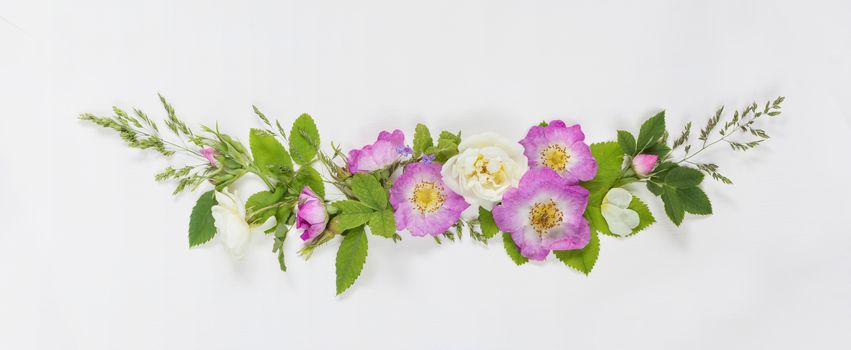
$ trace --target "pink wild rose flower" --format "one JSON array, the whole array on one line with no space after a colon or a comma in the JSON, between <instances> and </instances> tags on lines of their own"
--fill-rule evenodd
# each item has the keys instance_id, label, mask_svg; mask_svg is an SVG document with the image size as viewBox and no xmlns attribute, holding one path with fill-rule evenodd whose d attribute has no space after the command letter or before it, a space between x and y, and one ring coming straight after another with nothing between
<instances>
[{"instance_id":1,"label":"pink wild rose flower","mask_svg":"<svg viewBox=\"0 0 851 350\"><path fill-rule=\"evenodd\" d=\"M436 236L445 232L458 221L462 213L469 205L461 196L448 188L443 182L440 164L419 162L406 165L401 175L394 183L390 191L390 202L393 207L397 230L407 229L412 235L417 236L431 235Z\"/></svg>"},{"instance_id":2,"label":"pink wild rose flower","mask_svg":"<svg viewBox=\"0 0 851 350\"><path fill-rule=\"evenodd\" d=\"M538 167L527 172L521 179L518 187L508 190L503 197L503 202L493 209L494 220L500 230L509 233L523 256L535 260L543 260L551 250L569 250L580 249L586 246L590 240L590 225L583 216L588 201L589 191L581 186L571 183L548 167Z\"/></svg>"},{"instance_id":3,"label":"pink wild rose flower","mask_svg":"<svg viewBox=\"0 0 851 350\"><path fill-rule=\"evenodd\" d=\"M369 172L383 168L391 164L400 158L404 154L400 150L406 150L404 142L405 137L401 130L396 129L392 132L382 131L378 136L377 140L373 144L364 146L363 148L349 151L348 158L348 169L350 173Z\"/></svg>"},{"instance_id":4,"label":"pink wild rose flower","mask_svg":"<svg viewBox=\"0 0 851 350\"><path fill-rule=\"evenodd\" d=\"M546 126L532 126L526 136L520 143L524 148L524 154L527 158L530 169L545 167L553 170L572 184L593 179L597 171L597 164L591 153L590 148L584 141L585 136L579 125L566 126L564 122L555 119Z\"/></svg>"}]
</instances>

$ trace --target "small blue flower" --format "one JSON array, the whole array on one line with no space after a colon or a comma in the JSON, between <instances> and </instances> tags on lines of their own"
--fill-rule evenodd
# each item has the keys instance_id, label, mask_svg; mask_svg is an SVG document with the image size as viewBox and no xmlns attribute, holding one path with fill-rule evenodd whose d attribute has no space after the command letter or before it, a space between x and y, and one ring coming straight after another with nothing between
<instances>
[{"instance_id":1,"label":"small blue flower","mask_svg":"<svg viewBox=\"0 0 851 350\"><path fill-rule=\"evenodd\" d=\"M431 154L424 154L421 159L421 162L424 163L428 164L432 163L435 159L435 155Z\"/></svg>"},{"instance_id":2,"label":"small blue flower","mask_svg":"<svg viewBox=\"0 0 851 350\"><path fill-rule=\"evenodd\" d=\"M404 157L408 157L412 155L413 151L411 147L406 145L404 146L400 146L396 148L396 152L400 155Z\"/></svg>"}]
</instances>

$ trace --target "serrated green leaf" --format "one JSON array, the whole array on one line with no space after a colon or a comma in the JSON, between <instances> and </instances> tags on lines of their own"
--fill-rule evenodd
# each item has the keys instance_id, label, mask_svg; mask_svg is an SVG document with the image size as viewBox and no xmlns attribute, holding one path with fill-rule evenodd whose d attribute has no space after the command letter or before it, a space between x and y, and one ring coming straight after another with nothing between
<instances>
[{"instance_id":1,"label":"serrated green leaf","mask_svg":"<svg viewBox=\"0 0 851 350\"><path fill-rule=\"evenodd\" d=\"M601 206L590 206L586 208L585 217L589 222L589 224L599 232L605 235L615 237L621 237L621 236L611 233L608 227L608 223L602 215Z\"/></svg>"},{"instance_id":2,"label":"serrated green leaf","mask_svg":"<svg viewBox=\"0 0 851 350\"><path fill-rule=\"evenodd\" d=\"M442 131L439 135L438 139L441 140L446 140L451 141L456 144L460 144L461 143L461 139L460 132L456 134L446 131Z\"/></svg>"},{"instance_id":3,"label":"serrated green leaf","mask_svg":"<svg viewBox=\"0 0 851 350\"><path fill-rule=\"evenodd\" d=\"M351 230L345 235L337 253L336 260L336 294L339 295L349 288L356 280L359 276L365 263L368 252L368 241L364 229L360 227Z\"/></svg>"},{"instance_id":4,"label":"serrated green leaf","mask_svg":"<svg viewBox=\"0 0 851 350\"><path fill-rule=\"evenodd\" d=\"M256 211L274 204L282 198L284 194L283 188L278 187L275 192L267 191L258 192L249 197L245 205L246 215L250 215L249 219L251 224L258 224L264 222L276 214L277 209L268 209L256 214Z\"/></svg>"},{"instance_id":5,"label":"serrated green leaf","mask_svg":"<svg viewBox=\"0 0 851 350\"><path fill-rule=\"evenodd\" d=\"M678 195L685 211L692 214L703 215L707 215L712 214L712 208L711 203L704 191L697 187L690 187L688 188L681 188L677 189Z\"/></svg>"},{"instance_id":6,"label":"serrated green leaf","mask_svg":"<svg viewBox=\"0 0 851 350\"><path fill-rule=\"evenodd\" d=\"M388 204L388 197L387 192L381 185L375 177L366 173L357 173L353 175L352 184L352 191L361 202L372 208L379 210L387 208Z\"/></svg>"},{"instance_id":7,"label":"serrated green leaf","mask_svg":"<svg viewBox=\"0 0 851 350\"><path fill-rule=\"evenodd\" d=\"M286 268L285 259L283 245L285 241L288 232L288 228L285 223L285 221L278 221L275 231L275 238L276 248L278 256L277 257L281 271L286 272L287 266Z\"/></svg>"},{"instance_id":8,"label":"serrated green leaf","mask_svg":"<svg viewBox=\"0 0 851 350\"><path fill-rule=\"evenodd\" d=\"M444 163L450 158L458 154L458 143L456 143L454 139L448 138L440 138L438 142L437 146L432 148L429 153L434 153L436 162Z\"/></svg>"},{"instance_id":9,"label":"serrated green leaf","mask_svg":"<svg viewBox=\"0 0 851 350\"><path fill-rule=\"evenodd\" d=\"M396 232L396 226L394 214L391 208L381 211L377 211L372 213L368 223L371 233L380 236L387 238L393 237Z\"/></svg>"},{"instance_id":10,"label":"serrated green leaf","mask_svg":"<svg viewBox=\"0 0 851 350\"><path fill-rule=\"evenodd\" d=\"M343 200L332 203L337 208L342 212L351 214L362 213L371 213L376 210L371 208L360 202L352 200Z\"/></svg>"},{"instance_id":11,"label":"serrated green leaf","mask_svg":"<svg viewBox=\"0 0 851 350\"><path fill-rule=\"evenodd\" d=\"M311 166L302 166L296 173L293 180L295 187L298 191L302 190L304 186L308 186L316 194L321 198L325 198L325 187L324 182L319 172Z\"/></svg>"},{"instance_id":12,"label":"serrated green leaf","mask_svg":"<svg viewBox=\"0 0 851 350\"><path fill-rule=\"evenodd\" d=\"M618 142L604 142L590 145L592 155L597 162L598 171L594 179L579 184L589 190L589 197L588 206L599 208L603 198L617 180L620 175L624 154Z\"/></svg>"},{"instance_id":13,"label":"serrated green leaf","mask_svg":"<svg viewBox=\"0 0 851 350\"><path fill-rule=\"evenodd\" d=\"M642 153L645 154L650 154L657 155L661 159L662 159L671 152L671 148L665 144L660 142L652 146L646 148Z\"/></svg>"},{"instance_id":14,"label":"serrated green leaf","mask_svg":"<svg viewBox=\"0 0 851 350\"><path fill-rule=\"evenodd\" d=\"M635 155L637 150L636 147L636 141L634 137L630 132L622 130L618 130L618 141L624 153L631 156Z\"/></svg>"},{"instance_id":15,"label":"serrated green leaf","mask_svg":"<svg viewBox=\"0 0 851 350\"><path fill-rule=\"evenodd\" d=\"M347 230L362 226L369 222L372 217L373 212L375 211L371 211L367 213L345 213L337 215L335 218L337 221L337 228L340 230Z\"/></svg>"},{"instance_id":16,"label":"serrated green leaf","mask_svg":"<svg viewBox=\"0 0 851 350\"><path fill-rule=\"evenodd\" d=\"M599 237L595 229L592 226L590 241L583 249L571 250L554 251L555 256L566 265L574 269L587 275L592 271L598 257L600 248Z\"/></svg>"},{"instance_id":17,"label":"serrated green leaf","mask_svg":"<svg viewBox=\"0 0 851 350\"><path fill-rule=\"evenodd\" d=\"M640 129L639 135L637 139L636 146L638 153L642 153L643 150L656 144L665 132L665 111L661 111L643 123Z\"/></svg>"},{"instance_id":18,"label":"serrated green leaf","mask_svg":"<svg viewBox=\"0 0 851 350\"><path fill-rule=\"evenodd\" d=\"M417 124L415 130L413 142L413 149L415 156L419 156L427 150L433 146L433 140L429 130L425 125L421 124Z\"/></svg>"},{"instance_id":19,"label":"serrated green leaf","mask_svg":"<svg viewBox=\"0 0 851 350\"><path fill-rule=\"evenodd\" d=\"M510 234L506 232L503 232L503 237L504 247L506 252L513 262L517 265L522 265L528 262L528 258L524 257L520 252L519 248L517 247Z\"/></svg>"},{"instance_id":20,"label":"serrated green leaf","mask_svg":"<svg viewBox=\"0 0 851 350\"><path fill-rule=\"evenodd\" d=\"M680 166L672 169L665 175L665 179L664 181L666 185L679 188L694 187L701 183L704 177L703 173L696 169L687 167Z\"/></svg>"},{"instance_id":21,"label":"serrated green leaf","mask_svg":"<svg viewBox=\"0 0 851 350\"><path fill-rule=\"evenodd\" d=\"M675 225L679 226L683 222L685 211L678 194L676 188L665 186L664 191L661 197L664 203L665 211L667 215Z\"/></svg>"},{"instance_id":22,"label":"serrated green leaf","mask_svg":"<svg viewBox=\"0 0 851 350\"><path fill-rule=\"evenodd\" d=\"M309 114L303 114L295 120L292 126L289 139L289 145L293 160L300 165L305 165L312 162L317 153L320 142L320 136L314 121Z\"/></svg>"},{"instance_id":23,"label":"serrated green leaf","mask_svg":"<svg viewBox=\"0 0 851 350\"><path fill-rule=\"evenodd\" d=\"M652 193L657 196L659 196L663 193L663 189L660 185L650 181L649 180L646 184L647 189Z\"/></svg>"},{"instance_id":24,"label":"serrated green leaf","mask_svg":"<svg viewBox=\"0 0 851 350\"><path fill-rule=\"evenodd\" d=\"M492 214L492 212L482 207L479 207L479 220L482 233L485 239L489 239L495 236L499 231Z\"/></svg>"},{"instance_id":25,"label":"serrated green leaf","mask_svg":"<svg viewBox=\"0 0 851 350\"><path fill-rule=\"evenodd\" d=\"M198 199L191 213L189 227L189 245L192 247L207 242L215 236L216 230L211 210L216 203L215 196L215 191L209 191L202 194Z\"/></svg>"},{"instance_id":26,"label":"serrated green leaf","mask_svg":"<svg viewBox=\"0 0 851 350\"><path fill-rule=\"evenodd\" d=\"M634 235L646 228L655 223L655 219L646 204L637 197L633 196L632 200L629 205L628 208L637 212L639 216L639 225L633 229L632 233L626 236L628 237Z\"/></svg>"},{"instance_id":27,"label":"serrated green leaf","mask_svg":"<svg viewBox=\"0 0 851 350\"><path fill-rule=\"evenodd\" d=\"M251 151L255 164L263 171L275 174L280 174L292 171L293 167L291 157L284 148L272 134L260 129L251 129L249 139Z\"/></svg>"}]
</instances>

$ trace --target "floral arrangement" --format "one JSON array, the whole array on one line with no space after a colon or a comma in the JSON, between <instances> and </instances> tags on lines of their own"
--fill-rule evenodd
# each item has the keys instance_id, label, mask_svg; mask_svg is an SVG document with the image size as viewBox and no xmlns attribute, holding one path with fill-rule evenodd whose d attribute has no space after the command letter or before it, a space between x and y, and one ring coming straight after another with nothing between
<instances>
[{"instance_id":1,"label":"floral arrangement","mask_svg":"<svg viewBox=\"0 0 851 350\"><path fill-rule=\"evenodd\" d=\"M599 236L631 237L656 222L646 204L633 194L641 184L662 201L667 218L679 226L686 214L711 215L712 204L700 186L706 175L729 185L732 181L718 172L718 164L697 162L696 157L711 146L724 142L735 151L748 151L770 137L755 123L780 114L784 96L736 111L722 124L723 106L713 114L692 143L692 123L688 123L676 139L670 141L663 110L645 121L636 134L623 130L617 131L616 141L588 144L580 125L557 120L533 125L519 141L491 133L462 137L461 132L441 131L435 139L428 127L418 123L408 144L403 130L381 131L373 143L345 152L332 142L328 154L320 149L320 135L313 119L306 113L296 118L287 132L278 120L273 123L257 107L253 108L262 126L249 131L248 145L214 127L201 126L201 132L194 131L177 116L172 106L160 95L166 114L165 125L174 136L170 139L161 134L158 124L137 108L131 114L113 106L114 116L102 117L83 113L80 118L116 131L130 147L153 150L168 158L180 152L200 160L199 164L176 167L169 166L155 176L156 181L176 181L175 195L187 189L211 188L200 195L190 215L188 235L190 248L218 238L225 250L236 257L242 257L252 236L266 234L275 238L272 248L282 271L286 271L283 246L290 231L296 231L303 242L298 254L308 259L313 251L336 238L342 239L336 255L336 294L346 291L359 276L367 257L369 234L399 242L405 233L415 237L431 237L437 244L460 239L466 233L471 239L486 244L500 233L506 253L517 266L531 260L545 260L550 253L567 266L587 275L593 268L600 250ZM230 187L248 173L260 178L269 188L244 198Z\"/></svg>"}]
</instances>

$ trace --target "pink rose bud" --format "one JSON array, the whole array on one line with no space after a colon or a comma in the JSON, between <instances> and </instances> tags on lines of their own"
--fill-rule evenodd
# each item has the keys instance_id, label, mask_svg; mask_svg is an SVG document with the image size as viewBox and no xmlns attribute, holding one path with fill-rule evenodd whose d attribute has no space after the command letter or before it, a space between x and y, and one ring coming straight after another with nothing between
<instances>
[{"instance_id":1,"label":"pink rose bud","mask_svg":"<svg viewBox=\"0 0 851 350\"><path fill-rule=\"evenodd\" d=\"M639 154L633 158L632 162L632 166L636 174L640 177L645 177L650 174L655 167L658 159L658 155L646 154Z\"/></svg>"},{"instance_id":2,"label":"pink rose bud","mask_svg":"<svg viewBox=\"0 0 851 350\"><path fill-rule=\"evenodd\" d=\"M206 158L213 167L217 167L218 166L215 157L217 153L216 150L210 147L207 147L200 149L200 152L203 157Z\"/></svg>"},{"instance_id":3,"label":"pink rose bud","mask_svg":"<svg viewBox=\"0 0 851 350\"><path fill-rule=\"evenodd\" d=\"M322 199L317 196L309 187L305 186L303 190L300 194L297 206L296 227L304 230L300 238L306 241L312 239L320 234L326 227L328 220L328 215Z\"/></svg>"}]
</instances>

